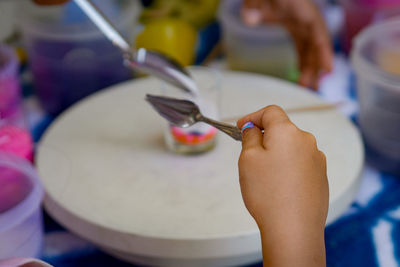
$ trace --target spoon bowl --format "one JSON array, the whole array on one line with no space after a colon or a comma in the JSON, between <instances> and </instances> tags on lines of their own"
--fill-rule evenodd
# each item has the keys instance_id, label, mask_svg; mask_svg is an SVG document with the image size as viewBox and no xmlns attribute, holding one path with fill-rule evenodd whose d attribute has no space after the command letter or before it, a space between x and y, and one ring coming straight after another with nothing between
<instances>
[{"instance_id":1,"label":"spoon bowl","mask_svg":"<svg viewBox=\"0 0 400 267\"><path fill-rule=\"evenodd\" d=\"M227 134L236 140L241 141L241 132L239 128L235 126L208 118L202 115L198 106L193 102L189 100L172 98L170 97L159 96L147 94L146 99L160 115L171 123L177 126L185 128L190 126L198 122L203 122L209 124L213 126L219 130Z\"/></svg>"}]
</instances>

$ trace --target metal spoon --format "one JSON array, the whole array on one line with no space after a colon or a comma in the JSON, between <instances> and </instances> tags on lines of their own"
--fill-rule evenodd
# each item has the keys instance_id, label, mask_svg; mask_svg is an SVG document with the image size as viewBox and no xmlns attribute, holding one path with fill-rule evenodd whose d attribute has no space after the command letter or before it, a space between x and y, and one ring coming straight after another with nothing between
<instances>
[{"instance_id":1,"label":"metal spoon","mask_svg":"<svg viewBox=\"0 0 400 267\"><path fill-rule=\"evenodd\" d=\"M178 63L174 60L158 52L148 50L141 48L136 51L132 50L129 44L100 10L89 0L75 0L75 2L86 14L93 22L113 44L122 50L125 59L128 66L139 70L145 73L153 75L184 90L185 91L191 93L195 92L197 88L195 83L188 72Z\"/></svg>"},{"instance_id":2,"label":"metal spoon","mask_svg":"<svg viewBox=\"0 0 400 267\"><path fill-rule=\"evenodd\" d=\"M173 124L184 128L188 127L198 122L203 122L211 125L230 136L234 139L238 141L242 140L241 136L241 132L239 128L235 126L221 122L213 120L202 115L197 105L191 101L167 97L151 95L147 94L146 99L160 115Z\"/></svg>"}]
</instances>

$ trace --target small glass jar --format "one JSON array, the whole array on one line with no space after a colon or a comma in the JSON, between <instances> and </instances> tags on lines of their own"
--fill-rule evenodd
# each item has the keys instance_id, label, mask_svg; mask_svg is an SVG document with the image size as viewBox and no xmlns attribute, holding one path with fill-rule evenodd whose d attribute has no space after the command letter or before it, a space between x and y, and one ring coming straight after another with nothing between
<instances>
[{"instance_id":1,"label":"small glass jar","mask_svg":"<svg viewBox=\"0 0 400 267\"><path fill-rule=\"evenodd\" d=\"M191 67L190 71L198 87L198 91L193 94L187 93L171 85L164 83L162 85L162 94L166 96L190 100L198 105L203 115L214 119L218 119L219 113L220 100L221 80L220 73L216 70L204 67ZM167 148L173 152L181 154L199 154L210 150L214 148L216 144L217 129L205 123L200 122L186 128L182 128L171 124L166 125L164 136Z\"/></svg>"}]
</instances>

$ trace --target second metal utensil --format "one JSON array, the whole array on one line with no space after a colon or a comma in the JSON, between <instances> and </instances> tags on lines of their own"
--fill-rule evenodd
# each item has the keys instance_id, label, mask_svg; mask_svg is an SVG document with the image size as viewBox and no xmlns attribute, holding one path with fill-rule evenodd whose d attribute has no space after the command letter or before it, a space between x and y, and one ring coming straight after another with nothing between
<instances>
[{"instance_id":1,"label":"second metal utensil","mask_svg":"<svg viewBox=\"0 0 400 267\"><path fill-rule=\"evenodd\" d=\"M196 84L187 71L179 64L174 60L160 53L142 48L136 51L132 50L129 44L100 10L89 0L75 0L75 2L86 14L93 22L114 45L121 49L123 53L128 66L139 70L145 73L153 75L186 91L193 94L197 89Z\"/></svg>"},{"instance_id":2,"label":"second metal utensil","mask_svg":"<svg viewBox=\"0 0 400 267\"><path fill-rule=\"evenodd\" d=\"M167 97L151 95L147 94L146 99L160 115L166 119L171 123L180 127L188 127L198 122L203 122L211 125L230 136L234 139L238 141L242 140L241 136L241 132L239 128L235 126L208 118L202 115L199 108L196 104L191 101Z\"/></svg>"}]
</instances>

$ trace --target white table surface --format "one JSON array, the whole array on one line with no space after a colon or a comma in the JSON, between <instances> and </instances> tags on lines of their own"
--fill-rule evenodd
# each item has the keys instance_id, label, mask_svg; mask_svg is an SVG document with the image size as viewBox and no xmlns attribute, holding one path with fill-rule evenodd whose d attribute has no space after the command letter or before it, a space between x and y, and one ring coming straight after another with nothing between
<instances>
[{"instance_id":1,"label":"white table surface","mask_svg":"<svg viewBox=\"0 0 400 267\"><path fill-rule=\"evenodd\" d=\"M47 193L45 205L49 213L67 228L118 256L133 261L163 265L174 265L181 260L200 264L200 260L205 260L209 264L235 264L251 262L261 258L261 248L257 226L244 207L240 193L237 170L237 162L241 144L220 133L217 147L209 153L192 157L170 154L163 144L162 132L165 122L144 100L145 93L159 93L160 82L151 78L146 78L118 85L86 99L68 110L54 122L40 143L37 158L38 169ZM330 197L329 222L338 217L348 206L356 192L363 163L363 151L358 131L344 116L333 110L328 111L306 112L290 115L291 119L301 128L316 135L319 147L327 156ZM315 95L295 85L263 76L223 71L221 117L243 115L270 104L277 104L287 108L316 104L321 102Z\"/></svg>"}]
</instances>

